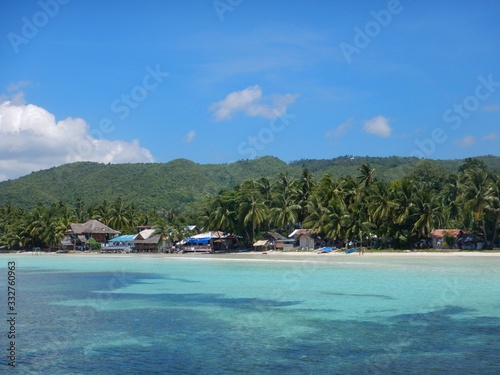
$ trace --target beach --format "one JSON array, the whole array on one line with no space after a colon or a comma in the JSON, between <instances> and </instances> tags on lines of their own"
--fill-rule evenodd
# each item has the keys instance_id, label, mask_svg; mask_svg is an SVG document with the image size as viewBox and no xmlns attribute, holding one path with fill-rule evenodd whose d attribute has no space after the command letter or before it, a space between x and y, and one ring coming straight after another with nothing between
<instances>
[{"instance_id":1,"label":"beach","mask_svg":"<svg viewBox=\"0 0 500 375\"><path fill-rule=\"evenodd\" d=\"M0 275L6 279L8 262L15 262L16 282L16 332L20 338L15 342L16 358L19 370L25 373L172 373L371 373L416 374L448 373L497 374L500 357L498 290L500 262L499 254L477 252L413 253L318 254L307 252L280 252L268 251L227 254L105 254L87 253L47 254L13 253L0 255Z\"/></svg>"},{"instance_id":2,"label":"beach","mask_svg":"<svg viewBox=\"0 0 500 375\"><path fill-rule=\"evenodd\" d=\"M71 251L67 253L43 252L31 252L27 251L17 252L3 253L3 255L13 254L39 256L43 255L52 256L90 256L113 257L137 257L174 258L185 258L187 259L195 257L202 259L211 257L215 259L243 259L246 257L254 258L258 256L283 259L308 258L318 259L322 258L339 257L346 257L351 258L359 256L366 257L405 257L409 258L414 257L500 257L500 250L486 251L463 251L454 249L447 251L413 251L409 250L403 251L367 251L361 255L356 251L346 255L344 251L333 251L326 253L318 253L314 251L276 251L272 250L264 251L241 251L218 253L166 253L108 253Z\"/></svg>"}]
</instances>

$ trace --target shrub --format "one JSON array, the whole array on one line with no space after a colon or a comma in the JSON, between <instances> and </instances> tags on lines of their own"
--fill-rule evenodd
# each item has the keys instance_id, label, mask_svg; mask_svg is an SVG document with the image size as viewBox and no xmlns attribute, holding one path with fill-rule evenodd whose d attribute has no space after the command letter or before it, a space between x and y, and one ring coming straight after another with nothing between
<instances>
[{"instance_id":1,"label":"shrub","mask_svg":"<svg viewBox=\"0 0 500 375\"><path fill-rule=\"evenodd\" d=\"M101 244L96 241L93 237L90 237L88 241L88 243L90 246L92 250L99 250L101 248Z\"/></svg>"},{"instance_id":2,"label":"shrub","mask_svg":"<svg viewBox=\"0 0 500 375\"><path fill-rule=\"evenodd\" d=\"M450 234L451 233L445 232L443 234L443 247L453 248L455 245L455 237Z\"/></svg>"}]
</instances>

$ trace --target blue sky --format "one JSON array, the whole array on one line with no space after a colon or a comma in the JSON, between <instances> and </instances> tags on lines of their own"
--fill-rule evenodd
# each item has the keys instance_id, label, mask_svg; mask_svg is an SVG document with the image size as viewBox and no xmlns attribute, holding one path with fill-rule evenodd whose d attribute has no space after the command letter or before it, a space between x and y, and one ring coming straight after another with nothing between
<instances>
[{"instance_id":1,"label":"blue sky","mask_svg":"<svg viewBox=\"0 0 500 375\"><path fill-rule=\"evenodd\" d=\"M449 159L498 153L500 138L500 3L496 1L344 1L210 0L188 1L89 1L73 0L0 1L0 171L0 181L79 159L106 162L164 162L183 157L199 163L222 163L268 155L289 161L305 158L332 158L343 155L384 156L394 155Z\"/></svg>"}]
</instances>

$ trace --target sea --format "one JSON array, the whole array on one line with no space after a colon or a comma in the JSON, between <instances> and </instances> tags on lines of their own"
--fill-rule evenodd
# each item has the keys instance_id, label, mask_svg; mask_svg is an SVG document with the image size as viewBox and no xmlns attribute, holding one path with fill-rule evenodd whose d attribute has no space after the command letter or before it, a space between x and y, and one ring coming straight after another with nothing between
<instances>
[{"instance_id":1,"label":"sea","mask_svg":"<svg viewBox=\"0 0 500 375\"><path fill-rule=\"evenodd\" d=\"M357 255L223 255L91 255L59 254L46 255L0 254L0 348L0 373L41 374L500 374L500 257L485 256Z\"/></svg>"}]
</instances>

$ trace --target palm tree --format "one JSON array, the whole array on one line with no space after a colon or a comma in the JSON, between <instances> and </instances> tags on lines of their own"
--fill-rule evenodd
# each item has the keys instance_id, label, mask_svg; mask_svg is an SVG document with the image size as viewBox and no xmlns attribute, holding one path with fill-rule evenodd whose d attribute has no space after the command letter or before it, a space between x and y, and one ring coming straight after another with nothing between
<instances>
[{"instance_id":1,"label":"palm tree","mask_svg":"<svg viewBox=\"0 0 500 375\"><path fill-rule=\"evenodd\" d=\"M284 230L289 233L291 227L297 222L301 208L301 206L297 204L294 204L288 200L279 205L281 207L275 207L270 210L270 220L276 227Z\"/></svg>"},{"instance_id":2,"label":"palm tree","mask_svg":"<svg viewBox=\"0 0 500 375\"><path fill-rule=\"evenodd\" d=\"M317 195L312 195L308 205L308 209L310 213L304 220L303 227L313 230L311 232L318 234L324 238L339 239L344 238L346 233L346 223L347 219L346 214L346 209L343 201L339 201L332 199L326 207L321 202L321 200Z\"/></svg>"},{"instance_id":3,"label":"palm tree","mask_svg":"<svg viewBox=\"0 0 500 375\"><path fill-rule=\"evenodd\" d=\"M366 187L370 186L375 180L374 177L374 173L375 169L372 169L369 163L365 163L359 167L357 171L360 171L360 175L358 177L359 183Z\"/></svg>"},{"instance_id":4,"label":"palm tree","mask_svg":"<svg viewBox=\"0 0 500 375\"><path fill-rule=\"evenodd\" d=\"M230 202L229 197L218 195L213 200L211 203L211 210L209 214L206 226L208 230L221 230L230 232L234 231L235 226L234 221L234 217L235 211L231 201Z\"/></svg>"},{"instance_id":5,"label":"palm tree","mask_svg":"<svg viewBox=\"0 0 500 375\"><path fill-rule=\"evenodd\" d=\"M43 232L49 224L50 220L46 207L39 203L25 218L25 230L28 235L28 239L25 241L24 245L39 246L43 245L42 240Z\"/></svg>"},{"instance_id":6,"label":"palm tree","mask_svg":"<svg viewBox=\"0 0 500 375\"><path fill-rule=\"evenodd\" d=\"M404 225L407 221L410 216L412 208L414 204L414 195L416 191L415 186L409 179L404 179L400 182L396 182L391 185L391 189L394 193L395 207L395 222L400 225Z\"/></svg>"},{"instance_id":7,"label":"palm tree","mask_svg":"<svg viewBox=\"0 0 500 375\"><path fill-rule=\"evenodd\" d=\"M300 178L296 182L296 187L295 192L297 205L299 205L300 209L298 217L296 220L299 222L303 221L307 214L307 205L311 194L316 184L311 172L305 167L302 171Z\"/></svg>"},{"instance_id":8,"label":"palm tree","mask_svg":"<svg viewBox=\"0 0 500 375\"><path fill-rule=\"evenodd\" d=\"M272 199L272 195L273 185L268 177L263 177L257 181L257 187L259 191L259 192L263 199L265 204L269 206L271 205Z\"/></svg>"},{"instance_id":9,"label":"palm tree","mask_svg":"<svg viewBox=\"0 0 500 375\"><path fill-rule=\"evenodd\" d=\"M122 232L130 227L130 211L126 205L122 198L117 198L110 208L109 212L109 216L108 225Z\"/></svg>"},{"instance_id":10,"label":"palm tree","mask_svg":"<svg viewBox=\"0 0 500 375\"><path fill-rule=\"evenodd\" d=\"M444 206L436 195L432 194L430 190L420 190L416 195L411 215L414 220L413 231L417 239L427 238L432 230L442 226L444 218Z\"/></svg>"},{"instance_id":11,"label":"palm tree","mask_svg":"<svg viewBox=\"0 0 500 375\"><path fill-rule=\"evenodd\" d=\"M291 179L287 173L279 173L273 186L274 188L273 194L274 196L274 200L279 202L283 202L289 200L293 200L295 192L296 194L294 181Z\"/></svg>"},{"instance_id":12,"label":"palm tree","mask_svg":"<svg viewBox=\"0 0 500 375\"><path fill-rule=\"evenodd\" d=\"M79 198L76 199L74 211L75 211L76 221L80 223L82 223L86 221L87 217L86 213L85 215L84 205L85 207L83 199L79 197Z\"/></svg>"},{"instance_id":13,"label":"palm tree","mask_svg":"<svg viewBox=\"0 0 500 375\"><path fill-rule=\"evenodd\" d=\"M315 190L315 195L319 198L322 205L327 205L330 200L331 199L336 186L336 183L330 174L324 174L320 180Z\"/></svg>"},{"instance_id":14,"label":"palm tree","mask_svg":"<svg viewBox=\"0 0 500 375\"><path fill-rule=\"evenodd\" d=\"M500 223L500 176L496 174L495 181L493 187L493 197L492 201L490 205L491 217L491 221L493 225L492 248L493 248L497 239L497 233L498 227Z\"/></svg>"},{"instance_id":15,"label":"palm tree","mask_svg":"<svg viewBox=\"0 0 500 375\"><path fill-rule=\"evenodd\" d=\"M239 209L240 215L245 226L251 225L252 231L252 235L251 239L252 243L255 242L255 231L258 226L267 218L268 214L268 207L264 203L261 198L253 194L243 197Z\"/></svg>"},{"instance_id":16,"label":"palm tree","mask_svg":"<svg viewBox=\"0 0 500 375\"><path fill-rule=\"evenodd\" d=\"M369 196L367 197L368 211L370 222L374 225L376 234L385 240L391 233L395 219L395 214L396 204L394 200L394 196L392 191L390 188L388 183L381 181L377 181L371 187Z\"/></svg>"},{"instance_id":17,"label":"palm tree","mask_svg":"<svg viewBox=\"0 0 500 375\"><path fill-rule=\"evenodd\" d=\"M106 225L109 225L111 217L112 217L111 210L111 208L106 200L102 200L104 201L96 207L94 214L91 218L96 219Z\"/></svg>"},{"instance_id":18,"label":"palm tree","mask_svg":"<svg viewBox=\"0 0 500 375\"><path fill-rule=\"evenodd\" d=\"M482 169L467 169L464 175L462 187L462 194L460 199L466 209L472 210L475 214L475 220L480 223L483 230L484 237L487 245L489 245L486 228L485 212L493 208L492 204L494 203L494 194L495 190L492 179L489 173Z\"/></svg>"},{"instance_id":19,"label":"palm tree","mask_svg":"<svg viewBox=\"0 0 500 375\"><path fill-rule=\"evenodd\" d=\"M155 223L154 227L154 231L152 235L159 235L158 246L158 247L162 252L166 251L167 246L167 242L173 231L173 229L171 225L165 217L160 217Z\"/></svg>"}]
</instances>

